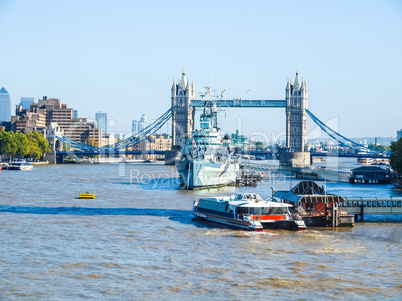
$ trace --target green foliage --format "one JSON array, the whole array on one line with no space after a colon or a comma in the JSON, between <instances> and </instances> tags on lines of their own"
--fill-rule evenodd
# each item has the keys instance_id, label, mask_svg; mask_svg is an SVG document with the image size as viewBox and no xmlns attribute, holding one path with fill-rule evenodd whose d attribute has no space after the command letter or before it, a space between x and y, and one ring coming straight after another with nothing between
<instances>
[{"instance_id":1,"label":"green foliage","mask_svg":"<svg viewBox=\"0 0 402 301\"><path fill-rule=\"evenodd\" d=\"M16 153L17 156L23 157L27 154L29 149L28 140L26 136L22 133L17 132L17 133L13 134L15 135L15 140L17 148Z\"/></svg>"},{"instance_id":2,"label":"green foliage","mask_svg":"<svg viewBox=\"0 0 402 301\"><path fill-rule=\"evenodd\" d=\"M33 132L26 135L28 136L32 136L32 138L36 140L39 147L42 153L41 156L46 153L50 153L51 151L49 144L47 139L43 137L43 135L39 132Z\"/></svg>"},{"instance_id":3,"label":"green foliage","mask_svg":"<svg viewBox=\"0 0 402 301\"><path fill-rule=\"evenodd\" d=\"M28 155L32 158L38 159L44 155L42 154L51 152L47 139L45 139L41 133L37 132L33 132L26 135L22 133L6 132L3 129L0 133L0 154L4 154L8 156L12 160L15 155L20 157L24 157Z\"/></svg>"},{"instance_id":4,"label":"green foliage","mask_svg":"<svg viewBox=\"0 0 402 301\"><path fill-rule=\"evenodd\" d=\"M94 141L96 140L92 138L89 138L86 140L86 144L96 147L100 147L99 146L98 142Z\"/></svg>"},{"instance_id":5,"label":"green foliage","mask_svg":"<svg viewBox=\"0 0 402 301\"><path fill-rule=\"evenodd\" d=\"M71 146L64 143L63 144L63 151L70 151L71 150Z\"/></svg>"},{"instance_id":6,"label":"green foliage","mask_svg":"<svg viewBox=\"0 0 402 301\"><path fill-rule=\"evenodd\" d=\"M263 142L258 141L257 143L256 141L256 150L265 151L265 144L264 146Z\"/></svg>"},{"instance_id":7,"label":"green foliage","mask_svg":"<svg viewBox=\"0 0 402 301\"><path fill-rule=\"evenodd\" d=\"M390 151L391 149L390 162L391 166L396 172L401 173L402 173L402 138L401 138L397 141L395 141L391 142Z\"/></svg>"},{"instance_id":8,"label":"green foliage","mask_svg":"<svg viewBox=\"0 0 402 301\"><path fill-rule=\"evenodd\" d=\"M9 156L10 160L12 160L13 156L16 155L17 151L17 142L16 144L15 134L12 132L6 132L4 130L0 131L0 153Z\"/></svg>"},{"instance_id":9,"label":"green foliage","mask_svg":"<svg viewBox=\"0 0 402 301\"><path fill-rule=\"evenodd\" d=\"M42 150L39 146L38 141L30 134L27 135L29 148L28 153L28 155L32 158L36 159L40 159L41 158L43 154Z\"/></svg>"},{"instance_id":10,"label":"green foliage","mask_svg":"<svg viewBox=\"0 0 402 301\"><path fill-rule=\"evenodd\" d=\"M368 146L369 148L374 150L383 152L385 151L389 151L390 149L390 147L385 145L376 145L372 144Z\"/></svg>"}]
</instances>

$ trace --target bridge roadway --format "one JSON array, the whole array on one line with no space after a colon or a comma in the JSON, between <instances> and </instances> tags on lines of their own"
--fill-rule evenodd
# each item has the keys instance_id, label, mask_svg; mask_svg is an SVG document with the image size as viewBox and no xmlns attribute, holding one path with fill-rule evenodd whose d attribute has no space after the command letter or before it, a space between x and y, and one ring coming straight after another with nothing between
<instances>
[{"instance_id":1,"label":"bridge roadway","mask_svg":"<svg viewBox=\"0 0 402 301\"><path fill-rule=\"evenodd\" d=\"M130 155L151 154L164 155L166 151L153 150L145 151L141 151L113 150L91 151L77 150L72 151L59 151L55 153L58 155L65 155L69 154L82 155L110 155L121 154ZM338 157L361 158L384 158L388 159L390 155L378 154L356 154L340 153L336 154L316 152L310 152L311 156L324 157ZM250 152L238 152L235 154L249 155L258 157L262 157L271 159L275 159L279 157L279 153L269 152L252 151Z\"/></svg>"},{"instance_id":2,"label":"bridge roadway","mask_svg":"<svg viewBox=\"0 0 402 301\"><path fill-rule=\"evenodd\" d=\"M221 107L246 108L264 107L269 108L286 108L286 100L252 100L238 99L234 99L232 100L217 100L217 105ZM190 106L195 107L204 107L204 105L205 101L201 100L191 100L190 105Z\"/></svg>"},{"instance_id":3,"label":"bridge roadway","mask_svg":"<svg viewBox=\"0 0 402 301\"><path fill-rule=\"evenodd\" d=\"M359 154L341 153L337 153L315 152L310 152L311 157L312 156L319 157L340 157L361 158L376 158L389 159L389 154L378 153L364 154ZM246 155L250 155L258 157L266 157L275 158L279 157L279 153L271 152L252 151L250 152L241 152L241 154Z\"/></svg>"},{"instance_id":4,"label":"bridge roadway","mask_svg":"<svg viewBox=\"0 0 402 301\"><path fill-rule=\"evenodd\" d=\"M345 201L339 203L339 209L345 209L349 214L360 215L362 220L364 220L364 214L402 214L402 197L380 198L348 198L344 197Z\"/></svg>"}]
</instances>

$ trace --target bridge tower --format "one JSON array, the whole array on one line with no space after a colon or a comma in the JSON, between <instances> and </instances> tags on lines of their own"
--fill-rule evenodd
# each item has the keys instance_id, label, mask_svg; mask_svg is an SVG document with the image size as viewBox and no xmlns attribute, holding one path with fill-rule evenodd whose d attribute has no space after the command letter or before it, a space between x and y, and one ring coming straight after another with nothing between
<instances>
[{"instance_id":1,"label":"bridge tower","mask_svg":"<svg viewBox=\"0 0 402 301\"><path fill-rule=\"evenodd\" d=\"M288 80L286 88L286 146L294 152L304 152L308 151L307 146L307 114L305 110L308 106L308 92L305 79L300 82L298 72L296 70L296 75L293 85L289 79Z\"/></svg>"},{"instance_id":2,"label":"bridge tower","mask_svg":"<svg viewBox=\"0 0 402 301\"><path fill-rule=\"evenodd\" d=\"M191 85L186 77L184 69L181 78L176 85L174 78L173 83L171 90L172 123L172 144L177 146L181 145L181 138L186 135L190 136L192 131L194 130L194 121L195 111L193 107L190 107L190 102L195 99L195 92L194 81Z\"/></svg>"}]
</instances>

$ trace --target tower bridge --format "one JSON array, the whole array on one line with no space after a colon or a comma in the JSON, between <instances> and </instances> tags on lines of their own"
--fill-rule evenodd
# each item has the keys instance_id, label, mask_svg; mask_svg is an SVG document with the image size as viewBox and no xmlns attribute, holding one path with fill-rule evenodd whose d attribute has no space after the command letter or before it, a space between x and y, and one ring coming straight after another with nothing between
<instances>
[{"instance_id":1,"label":"tower bridge","mask_svg":"<svg viewBox=\"0 0 402 301\"><path fill-rule=\"evenodd\" d=\"M306 110L308 107L308 92L306 80L300 80L297 70L293 84L289 79L285 89L285 100L246 100L242 99L224 100L216 100L217 104L221 107L236 108L285 108L286 122L286 146L295 153L302 153L307 152L307 115ZM174 79L171 91L172 127L173 145L181 145L181 137L186 136L190 136L194 128L194 124L195 108L199 108L204 106L204 101L195 99L195 91L194 82L190 84L183 69L181 79L176 83Z\"/></svg>"},{"instance_id":2,"label":"tower bridge","mask_svg":"<svg viewBox=\"0 0 402 301\"><path fill-rule=\"evenodd\" d=\"M283 155L283 160L289 162L291 161L301 165L309 164L310 160L310 154L307 148L307 121L308 95L307 84L305 80L300 80L297 70L293 83L288 79L285 91L285 100L245 100L241 99L225 100L217 100L216 104L221 107L236 108L285 108L286 124L286 147L292 151ZM195 108L204 107L204 101L195 99L195 90L194 83L190 84L183 69L181 79L176 83L174 79L171 91L172 125L172 144L178 146L181 144L181 138L185 136L191 136L191 133L194 129Z\"/></svg>"}]
</instances>

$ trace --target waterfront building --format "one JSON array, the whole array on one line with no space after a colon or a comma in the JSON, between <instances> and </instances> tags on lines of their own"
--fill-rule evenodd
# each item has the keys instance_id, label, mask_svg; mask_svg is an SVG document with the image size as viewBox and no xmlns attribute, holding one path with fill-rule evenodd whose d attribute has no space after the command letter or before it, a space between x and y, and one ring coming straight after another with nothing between
<instances>
[{"instance_id":1,"label":"waterfront building","mask_svg":"<svg viewBox=\"0 0 402 301\"><path fill-rule=\"evenodd\" d=\"M9 122L11 119L11 101L10 96L6 89L3 86L0 90L0 121L4 121Z\"/></svg>"},{"instance_id":2,"label":"waterfront building","mask_svg":"<svg viewBox=\"0 0 402 301\"><path fill-rule=\"evenodd\" d=\"M152 135L146 139L142 142L132 146L127 149L129 150L136 151L149 151L153 150L162 151L167 151L171 149L172 145L172 140L171 136L165 135ZM164 157L163 155L149 154L143 154L145 155L138 156L145 160L152 160L163 159Z\"/></svg>"},{"instance_id":3,"label":"waterfront building","mask_svg":"<svg viewBox=\"0 0 402 301\"><path fill-rule=\"evenodd\" d=\"M104 146L111 145L117 142L116 141L116 140L113 134L109 134L110 133L106 134L103 134L102 137L102 141L101 145Z\"/></svg>"},{"instance_id":4,"label":"waterfront building","mask_svg":"<svg viewBox=\"0 0 402 301\"><path fill-rule=\"evenodd\" d=\"M98 112L97 114L96 112L95 118L97 125L98 128L102 129L103 133L103 134L107 134L107 113L103 112Z\"/></svg>"},{"instance_id":5,"label":"waterfront building","mask_svg":"<svg viewBox=\"0 0 402 301\"><path fill-rule=\"evenodd\" d=\"M387 176L387 170L384 169L376 166L363 166L350 170L352 171L352 175L349 180L350 183L377 184L387 184L391 181L390 180Z\"/></svg>"},{"instance_id":6,"label":"waterfront building","mask_svg":"<svg viewBox=\"0 0 402 301\"><path fill-rule=\"evenodd\" d=\"M22 109L29 109L32 103L33 105L34 101L34 98L32 97L21 97L20 102L21 107L22 105Z\"/></svg>"},{"instance_id":7,"label":"waterfront building","mask_svg":"<svg viewBox=\"0 0 402 301\"><path fill-rule=\"evenodd\" d=\"M307 138L307 114L305 110L308 105L308 93L306 81L302 80L300 83L298 72L296 70L296 75L293 85L289 79L286 88L286 99L287 103L286 112L287 117L286 130L287 135L286 140L286 146L295 152L301 152L308 151Z\"/></svg>"},{"instance_id":8,"label":"waterfront building","mask_svg":"<svg viewBox=\"0 0 402 301\"><path fill-rule=\"evenodd\" d=\"M37 102L39 103L33 103L29 109L23 110L21 106L17 106L16 115L11 117L11 129L16 132L28 133L34 131L44 131L52 122L57 124L63 131L65 136L76 141L102 147L102 130L96 127L96 122L90 122L85 118L74 118L74 110L56 98L48 98L45 96Z\"/></svg>"},{"instance_id":9,"label":"waterfront building","mask_svg":"<svg viewBox=\"0 0 402 301\"><path fill-rule=\"evenodd\" d=\"M397 131L397 139L398 141L401 137L402 139L402 129L399 131Z\"/></svg>"}]
</instances>

